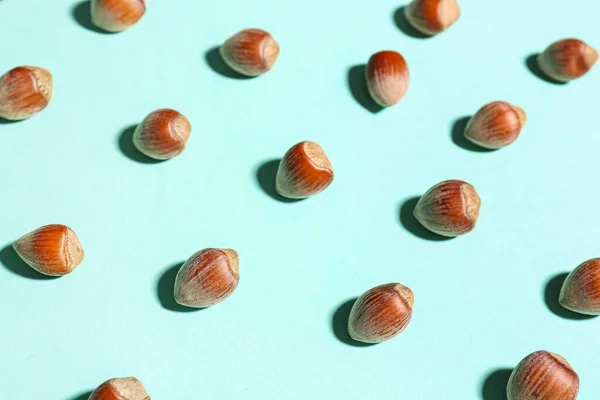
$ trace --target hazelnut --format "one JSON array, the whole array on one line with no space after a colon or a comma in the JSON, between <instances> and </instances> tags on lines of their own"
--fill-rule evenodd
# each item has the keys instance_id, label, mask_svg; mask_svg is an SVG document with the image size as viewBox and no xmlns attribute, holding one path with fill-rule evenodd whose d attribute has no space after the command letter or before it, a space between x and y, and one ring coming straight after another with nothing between
<instances>
[{"instance_id":1,"label":"hazelnut","mask_svg":"<svg viewBox=\"0 0 600 400\"><path fill-rule=\"evenodd\" d=\"M413 0L409 5L404 8L405 15L409 24L413 26L416 30L426 35L433 36L447 29L459 19L460 15L460 8L456 0Z\"/></svg>"},{"instance_id":2,"label":"hazelnut","mask_svg":"<svg viewBox=\"0 0 600 400\"><path fill-rule=\"evenodd\" d=\"M409 72L407 64L404 58L399 53L392 51L384 51L374 54L369 60L366 70L366 80L368 89L371 96L376 103L383 107L388 107L396 104L403 98L407 91L409 86Z\"/></svg>"},{"instance_id":3,"label":"hazelnut","mask_svg":"<svg viewBox=\"0 0 600 400\"><path fill-rule=\"evenodd\" d=\"M141 382L137 379L133 377L127 377L125 378L116 378L108 380L102 384L90 395L89 400L152 400Z\"/></svg>"},{"instance_id":4,"label":"hazelnut","mask_svg":"<svg viewBox=\"0 0 600 400\"><path fill-rule=\"evenodd\" d=\"M136 129L133 135L133 144L142 153L152 158L160 160L164 160L172 158L180 154L184 149L188 140L191 130L191 125L187 118L175 110L167 109L160 109L149 114Z\"/></svg>"},{"instance_id":5,"label":"hazelnut","mask_svg":"<svg viewBox=\"0 0 600 400\"><path fill-rule=\"evenodd\" d=\"M509 379L507 387L507 394L508 400L575 400L577 396L579 387L579 377L568 362L560 355L546 351L538 351L529 355L522 360L513 371Z\"/></svg>"},{"instance_id":6,"label":"hazelnut","mask_svg":"<svg viewBox=\"0 0 600 400\"><path fill-rule=\"evenodd\" d=\"M51 276L60 276L65 275L73 271L82 261L84 257L84 252L77 236L72 229L64 225L55 224L43 226L25 235L13 243L13 247L19 256L30 266L34 269L43 274Z\"/></svg>"},{"instance_id":7,"label":"hazelnut","mask_svg":"<svg viewBox=\"0 0 600 400\"><path fill-rule=\"evenodd\" d=\"M334 177L334 173L333 168L321 146L314 142L305 141L297 144L290 149L284 156L279 165L276 177L276 190L278 194L285 197L295 199L301 199L310 197L323 191L330 185Z\"/></svg>"},{"instance_id":8,"label":"hazelnut","mask_svg":"<svg viewBox=\"0 0 600 400\"><path fill-rule=\"evenodd\" d=\"M352 339L367 343L379 343L393 338L405 329L409 323L411 318L414 300L414 296L411 289L398 283L390 283L370 289L357 299L351 310L348 325L348 332Z\"/></svg>"},{"instance_id":9,"label":"hazelnut","mask_svg":"<svg viewBox=\"0 0 600 400\"><path fill-rule=\"evenodd\" d=\"M146 9L145 0L91 0L91 19L93 24L102 29L109 32L120 32L132 26L138 22L144 14Z\"/></svg>"},{"instance_id":10,"label":"hazelnut","mask_svg":"<svg viewBox=\"0 0 600 400\"><path fill-rule=\"evenodd\" d=\"M224 60L232 69L241 74L246 76L253 77L260 75L270 70L276 61L279 54L279 46L269 33L259 29L246 29L229 38L220 48L220 52Z\"/></svg>"},{"instance_id":11,"label":"hazelnut","mask_svg":"<svg viewBox=\"0 0 600 400\"><path fill-rule=\"evenodd\" d=\"M538 57L538 64L543 73L549 77L559 82L567 82L585 75L597 61L599 56L596 50L581 40L575 39L563 39L552 44Z\"/></svg>"},{"instance_id":12,"label":"hazelnut","mask_svg":"<svg viewBox=\"0 0 600 400\"><path fill-rule=\"evenodd\" d=\"M562 306L568 309L582 314L595 315L600 315L600 258L595 258L587 261L578 266L568 275L563 284L559 297L559 301Z\"/></svg>"},{"instance_id":13,"label":"hazelnut","mask_svg":"<svg viewBox=\"0 0 600 400\"><path fill-rule=\"evenodd\" d=\"M475 144L488 149L498 149L507 146L516 140L526 122L526 114L524 110L514 105L503 101L495 101L484 106L477 112L469 122L465 131L465 137Z\"/></svg>"},{"instance_id":14,"label":"hazelnut","mask_svg":"<svg viewBox=\"0 0 600 400\"><path fill-rule=\"evenodd\" d=\"M182 305L197 308L204 308L217 304L229 297L237 288L239 281L239 261L238 254L233 249L220 249L208 248L200 251L191 256L182 266L176 276L174 293L176 301Z\"/></svg>"},{"instance_id":15,"label":"hazelnut","mask_svg":"<svg viewBox=\"0 0 600 400\"><path fill-rule=\"evenodd\" d=\"M414 213L415 218L426 228L431 231L442 236L453 237L467 233L474 229L479 215L481 201L474 187L468 183L458 180L447 180L436 185L427 191L418 202L415 208Z\"/></svg>"},{"instance_id":16,"label":"hazelnut","mask_svg":"<svg viewBox=\"0 0 600 400\"><path fill-rule=\"evenodd\" d=\"M31 117L46 108L50 101L52 96L52 76L50 72L40 67L25 66L15 68L0 77L0 117L10 120L22 120Z\"/></svg>"}]
</instances>

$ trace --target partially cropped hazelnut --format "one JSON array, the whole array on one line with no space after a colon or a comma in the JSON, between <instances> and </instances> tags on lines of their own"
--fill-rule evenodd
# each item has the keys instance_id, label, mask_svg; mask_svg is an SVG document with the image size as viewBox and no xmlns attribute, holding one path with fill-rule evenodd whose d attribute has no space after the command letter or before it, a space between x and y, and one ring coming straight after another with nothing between
<instances>
[{"instance_id":1,"label":"partially cropped hazelnut","mask_svg":"<svg viewBox=\"0 0 600 400\"><path fill-rule=\"evenodd\" d=\"M538 64L541 70L549 77L560 82L567 82L578 78L586 74L597 61L599 56L597 51L593 47L578 39L563 39L552 44L538 57Z\"/></svg>"},{"instance_id":2,"label":"partially cropped hazelnut","mask_svg":"<svg viewBox=\"0 0 600 400\"><path fill-rule=\"evenodd\" d=\"M474 229L479 216L481 201L474 187L470 184L466 182L458 180L449 180L440 183L428 190L421 198L418 202L415 208L414 213L415 218L426 228L431 231L442 236L453 237L467 233Z\"/></svg>"},{"instance_id":3,"label":"partially cropped hazelnut","mask_svg":"<svg viewBox=\"0 0 600 400\"><path fill-rule=\"evenodd\" d=\"M517 106L503 101L495 101L484 106L477 112L469 122L465 131L465 137L475 144L488 149L498 149L506 146L514 142L518 137L522 129L526 122L526 114L524 110Z\"/></svg>"},{"instance_id":4,"label":"partially cropped hazelnut","mask_svg":"<svg viewBox=\"0 0 600 400\"><path fill-rule=\"evenodd\" d=\"M25 66L15 68L0 77L0 117L10 120L22 120L30 117L42 111L50 102L52 95L52 76L50 72L40 67Z\"/></svg>"},{"instance_id":5,"label":"partially cropped hazelnut","mask_svg":"<svg viewBox=\"0 0 600 400\"><path fill-rule=\"evenodd\" d=\"M379 343L394 337L404 330L409 323L412 315L414 296L410 288L398 283L390 283L370 289L358 298L352 308L349 319L348 326L349 335L355 340L367 343Z\"/></svg>"},{"instance_id":6,"label":"partially cropped hazelnut","mask_svg":"<svg viewBox=\"0 0 600 400\"><path fill-rule=\"evenodd\" d=\"M383 107L388 107L396 104L403 98L407 91L409 86L409 72L407 64L404 58L398 53L394 51L383 51L375 54L370 58L366 68L366 80L368 89L371 96L376 103Z\"/></svg>"},{"instance_id":7,"label":"partially cropped hazelnut","mask_svg":"<svg viewBox=\"0 0 600 400\"><path fill-rule=\"evenodd\" d=\"M568 362L560 355L546 351L538 351L529 355L522 360L513 371L509 379L507 387L507 394L508 400L576 400L579 388L579 377Z\"/></svg>"},{"instance_id":8,"label":"partially cropped hazelnut","mask_svg":"<svg viewBox=\"0 0 600 400\"><path fill-rule=\"evenodd\" d=\"M91 0L91 19L93 24L102 29L109 32L120 32L134 25L141 19L144 14L146 9L145 0Z\"/></svg>"},{"instance_id":9,"label":"partially cropped hazelnut","mask_svg":"<svg viewBox=\"0 0 600 400\"><path fill-rule=\"evenodd\" d=\"M594 258L583 263L576 268L568 275L563 284L559 297L559 301L562 306L568 309L582 314L593 315L600 315L600 258Z\"/></svg>"},{"instance_id":10,"label":"partially cropped hazelnut","mask_svg":"<svg viewBox=\"0 0 600 400\"><path fill-rule=\"evenodd\" d=\"M142 383L137 379L133 377L127 377L125 378L116 378L108 380L102 384L90 395L89 400L151 400L151 399Z\"/></svg>"},{"instance_id":11,"label":"partially cropped hazelnut","mask_svg":"<svg viewBox=\"0 0 600 400\"><path fill-rule=\"evenodd\" d=\"M268 32L258 29L246 29L229 38L220 48L220 52L224 60L232 69L241 74L246 76L253 77L260 75L270 70L273 66L279 54L279 45Z\"/></svg>"},{"instance_id":12,"label":"partially cropped hazelnut","mask_svg":"<svg viewBox=\"0 0 600 400\"><path fill-rule=\"evenodd\" d=\"M235 291L239 282L239 260L237 252L231 249L221 249L209 248L197 252L185 262L178 272L176 278L174 291L175 299L181 305L197 308L205 308L216 304L226 299Z\"/></svg>"},{"instance_id":13,"label":"partially cropped hazelnut","mask_svg":"<svg viewBox=\"0 0 600 400\"><path fill-rule=\"evenodd\" d=\"M406 18L409 23L417 30L426 35L432 36L444 31L457 21L460 16L460 8L456 0L413 0L409 5L404 8Z\"/></svg>"},{"instance_id":14,"label":"partially cropped hazelnut","mask_svg":"<svg viewBox=\"0 0 600 400\"><path fill-rule=\"evenodd\" d=\"M313 196L323 191L332 183L334 176L333 168L322 147L318 143L306 141L297 144L287 151L280 163L276 177L276 189L277 193L284 197L295 199L301 199Z\"/></svg>"},{"instance_id":15,"label":"partially cropped hazelnut","mask_svg":"<svg viewBox=\"0 0 600 400\"><path fill-rule=\"evenodd\" d=\"M185 116L175 110L169 109L161 109L150 113L136 129L133 135L133 144L142 153L152 158L159 160L164 160L172 158L180 154L184 149L191 133L191 124Z\"/></svg>"},{"instance_id":16,"label":"partially cropped hazelnut","mask_svg":"<svg viewBox=\"0 0 600 400\"><path fill-rule=\"evenodd\" d=\"M41 273L50 276L60 276L65 275L73 271L82 261L84 257L84 252L77 236L72 229L64 225L55 224L43 226L25 235L13 243L13 247L19 256L30 266Z\"/></svg>"}]
</instances>

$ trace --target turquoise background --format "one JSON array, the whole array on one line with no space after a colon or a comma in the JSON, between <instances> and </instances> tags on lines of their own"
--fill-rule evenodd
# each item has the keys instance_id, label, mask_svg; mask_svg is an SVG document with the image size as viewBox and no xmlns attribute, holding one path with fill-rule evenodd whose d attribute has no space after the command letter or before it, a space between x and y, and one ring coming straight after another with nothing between
<instances>
[{"instance_id":1,"label":"turquoise background","mask_svg":"<svg viewBox=\"0 0 600 400\"><path fill-rule=\"evenodd\" d=\"M403 2L388 0L227 1L219 0L149 0L147 13L136 27L117 35L102 34L90 28L85 5L74 1L4 0L0 6L1 72L20 65L42 65L54 74L54 97L46 110L28 121L0 124L0 187L2 191L0 250L0 386L5 399L83 400L100 382L113 377L134 375L141 379L154 399L502 399L508 372L528 353L544 348L562 354L581 376L580 399L600 397L599 319L580 320L556 305L562 275L589 258L599 256L598 121L600 66L578 81L565 85L550 84L532 73L525 60L559 38L578 37L599 48L598 0L461 0L462 17L450 30L429 40L415 37L394 14ZM171 299L175 267L198 250L208 247L230 247L239 251L241 282L230 299L207 310L186 312ZM349 301L373 286L398 280L416 293L413 319L406 331L392 341L369 347L355 346L344 333ZM481 218L473 233L451 240L436 240L418 227L410 215L414 199L439 181L453 177L473 183L482 198ZM22 234L47 223L64 223L75 229L86 251L85 260L74 273L59 279L45 279L20 262L9 246ZM325 192L309 200L290 203L273 198L274 161L302 139L320 142L337 172L334 182ZM495 152L477 152L454 134L481 105L494 100L511 101L527 110L528 122L516 144ZM131 128L154 109L172 107L188 116L194 128L184 154L164 163L148 163L130 145ZM267 29L282 47L274 70L256 79L235 79L209 51L246 26ZM372 114L366 100L360 69L372 53L385 49L401 51L410 66L411 82L407 97L395 108Z\"/></svg>"}]
</instances>

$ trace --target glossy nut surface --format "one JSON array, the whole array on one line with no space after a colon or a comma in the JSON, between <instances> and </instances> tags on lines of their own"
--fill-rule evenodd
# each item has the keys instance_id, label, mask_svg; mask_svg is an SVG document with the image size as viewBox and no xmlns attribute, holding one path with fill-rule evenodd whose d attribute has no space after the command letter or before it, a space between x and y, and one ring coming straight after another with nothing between
<instances>
[{"instance_id":1,"label":"glossy nut surface","mask_svg":"<svg viewBox=\"0 0 600 400\"><path fill-rule=\"evenodd\" d=\"M161 109L153 112L146 117L141 124L138 125L133 135L133 144L142 153L152 158L159 160L164 160L172 158L180 154L184 150L191 133L191 125L187 118L177 111L170 109Z\"/></svg>"},{"instance_id":2,"label":"glossy nut surface","mask_svg":"<svg viewBox=\"0 0 600 400\"><path fill-rule=\"evenodd\" d=\"M91 0L91 19L93 24L102 29L109 32L120 32L134 25L141 19L145 12L146 8L145 0Z\"/></svg>"},{"instance_id":3,"label":"glossy nut surface","mask_svg":"<svg viewBox=\"0 0 600 400\"><path fill-rule=\"evenodd\" d=\"M470 119L465 131L465 137L476 145L489 149L498 149L506 146L514 142L518 137L522 129L526 122L526 114L524 110L512 104L502 101L495 101L484 106Z\"/></svg>"},{"instance_id":4,"label":"glossy nut surface","mask_svg":"<svg viewBox=\"0 0 600 400\"><path fill-rule=\"evenodd\" d=\"M115 378L107 381L102 384L90 395L89 400L152 400L141 382L137 379L133 377L127 377L125 378Z\"/></svg>"},{"instance_id":5,"label":"glossy nut surface","mask_svg":"<svg viewBox=\"0 0 600 400\"><path fill-rule=\"evenodd\" d=\"M466 182L458 180L449 180L437 184L424 194L418 202L415 208L414 213L415 218L426 228L431 231L442 236L453 237L467 233L474 229L479 216L481 201L474 187Z\"/></svg>"},{"instance_id":6,"label":"glossy nut surface","mask_svg":"<svg viewBox=\"0 0 600 400\"><path fill-rule=\"evenodd\" d=\"M507 394L508 400L576 400L579 388L579 377L568 362L560 355L546 351L539 351L529 355L522 360L513 371L509 379L507 387Z\"/></svg>"},{"instance_id":7,"label":"glossy nut surface","mask_svg":"<svg viewBox=\"0 0 600 400\"><path fill-rule=\"evenodd\" d=\"M50 72L40 67L25 66L15 68L0 77L0 117L10 120L22 120L31 117L44 109L50 102L52 95L52 76Z\"/></svg>"},{"instance_id":8,"label":"glossy nut surface","mask_svg":"<svg viewBox=\"0 0 600 400\"><path fill-rule=\"evenodd\" d=\"M578 78L586 74L598 60L599 55L595 49L579 39L563 39L552 44L538 57L538 64L543 73L556 81L563 82L567 82Z\"/></svg>"},{"instance_id":9,"label":"glossy nut surface","mask_svg":"<svg viewBox=\"0 0 600 400\"><path fill-rule=\"evenodd\" d=\"M306 141L297 144L290 149L284 156L279 165L276 177L276 190L278 194L285 197L295 199L301 199L313 196L323 191L332 183L334 176L333 168L322 147L318 143Z\"/></svg>"},{"instance_id":10,"label":"glossy nut surface","mask_svg":"<svg viewBox=\"0 0 600 400\"><path fill-rule=\"evenodd\" d=\"M72 229L64 225L55 224L43 226L25 235L13 243L13 247L19 256L30 266L41 273L50 276L60 276L65 275L73 271L82 261L84 257L84 252L77 236Z\"/></svg>"},{"instance_id":11,"label":"glossy nut surface","mask_svg":"<svg viewBox=\"0 0 600 400\"><path fill-rule=\"evenodd\" d=\"M258 29L246 29L230 37L220 48L220 53L224 60L232 69L241 74L246 76L253 77L260 75L270 70L273 66L279 55L279 45L268 32Z\"/></svg>"},{"instance_id":12,"label":"glossy nut surface","mask_svg":"<svg viewBox=\"0 0 600 400\"><path fill-rule=\"evenodd\" d=\"M397 104L405 95L409 86L409 72L407 64L404 58L398 53L394 51L383 51L375 54L370 58L366 68L366 80L368 89L371 96L376 103L383 107L388 107Z\"/></svg>"},{"instance_id":13,"label":"glossy nut surface","mask_svg":"<svg viewBox=\"0 0 600 400\"><path fill-rule=\"evenodd\" d=\"M410 288L398 283L390 283L370 289L357 299L352 308L349 319L348 326L349 335L355 340L367 343L379 343L395 337L407 327L411 319L414 300L414 295Z\"/></svg>"},{"instance_id":14,"label":"glossy nut surface","mask_svg":"<svg viewBox=\"0 0 600 400\"><path fill-rule=\"evenodd\" d=\"M180 269L176 277L174 293L176 301L182 305L197 308L204 308L217 304L229 297L237 288L239 281L239 260L238 255L233 249L221 249L209 248L198 252L188 259Z\"/></svg>"},{"instance_id":15,"label":"glossy nut surface","mask_svg":"<svg viewBox=\"0 0 600 400\"><path fill-rule=\"evenodd\" d=\"M417 30L425 35L432 36L442 32L446 30L458 20L460 16L460 8L456 0L414 0L409 5L404 8L405 16L410 25Z\"/></svg>"},{"instance_id":16,"label":"glossy nut surface","mask_svg":"<svg viewBox=\"0 0 600 400\"><path fill-rule=\"evenodd\" d=\"M600 315L600 258L594 258L583 263L576 268L568 275L563 284L559 297L559 301L562 306L572 311L589 315Z\"/></svg>"}]
</instances>

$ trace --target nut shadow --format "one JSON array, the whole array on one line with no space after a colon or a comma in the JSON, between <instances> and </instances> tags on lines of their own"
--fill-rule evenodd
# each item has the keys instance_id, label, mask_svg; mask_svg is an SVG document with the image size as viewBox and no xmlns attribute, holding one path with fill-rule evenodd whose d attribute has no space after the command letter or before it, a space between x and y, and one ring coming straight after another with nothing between
<instances>
[{"instance_id":1,"label":"nut shadow","mask_svg":"<svg viewBox=\"0 0 600 400\"><path fill-rule=\"evenodd\" d=\"M281 159L273 159L260 164L256 171L256 178L259 185L264 192L272 198L282 203L296 203L305 199L291 199L281 196L276 192L275 185L276 175Z\"/></svg>"},{"instance_id":2,"label":"nut shadow","mask_svg":"<svg viewBox=\"0 0 600 400\"><path fill-rule=\"evenodd\" d=\"M393 14L393 19L395 24L399 29L401 31L406 35L413 38L420 39L428 39L433 36L426 35L420 32L410 25L405 15L404 11L406 7L402 6L396 10Z\"/></svg>"},{"instance_id":3,"label":"nut shadow","mask_svg":"<svg viewBox=\"0 0 600 400\"><path fill-rule=\"evenodd\" d=\"M348 71L348 86L355 101L368 111L374 114L381 112L384 109L372 99L368 91L366 83L366 65L364 64L352 66Z\"/></svg>"},{"instance_id":4,"label":"nut shadow","mask_svg":"<svg viewBox=\"0 0 600 400\"><path fill-rule=\"evenodd\" d=\"M345 344L356 347L369 347L375 345L371 343L365 343L357 341L351 338L348 332L348 323L351 310L357 298L353 298L346 301L339 306L334 312L332 318L332 330L337 339Z\"/></svg>"},{"instance_id":5,"label":"nut shadow","mask_svg":"<svg viewBox=\"0 0 600 400\"><path fill-rule=\"evenodd\" d=\"M186 307L176 302L174 295L174 287L177 274L179 270L184 263L182 261L167 268L160 277L157 284L157 297L163 308L170 311L183 313L192 312L203 310L203 308Z\"/></svg>"},{"instance_id":6,"label":"nut shadow","mask_svg":"<svg viewBox=\"0 0 600 400\"><path fill-rule=\"evenodd\" d=\"M470 116L465 116L458 119L453 123L451 131L451 138L455 145L469 151L476 152L487 153L496 151L493 149L488 149L478 146L467 139L464 134L466 129L467 125L471 118Z\"/></svg>"},{"instance_id":7,"label":"nut shadow","mask_svg":"<svg viewBox=\"0 0 600 400\"><path fill-rule=\"evenodd\" d=\"M212 70L220 75L231 79L244 80L252 79L254 77L249 77L241 74L237 72L227 65L223 59L219 51L220 47L216 46L211 49L205 53L205 60L206 62Z\"/></svg>"},{"instance_id":8,"label":"nut shadow","mask_svg":"<svg viewBox=\"0 0 600 400\"><path fill-rule=\"evenodd\" d=\"M79 395L72 397L67 398L66 400L88 400L91 395L94 392L92 391L89 391L82 393Z\"/></svg>"},{"instance_id":9,"label":"nut shadow","mask_svg":"<svg viewBox=\"0 0 600 400\"><path fill-rule=\"evenodd\" d=\"M37 280L52 280L58 277L48 276L38 272L24 262L13 248L12 244L7 244L0 252L0 263L10 271L15 274L27 278Z\"/></svg>"},{"instance_id":10,"label":"nut shadow","mask_svg":"<svg viewBox=\"0 0 600 400\"><path fill-rule=\"evenodd\" d=\"M481 392L481 396L482 400L507 400L507 387L510 376L513 370L508 368L501 368L493 371L486 377L482 385Z\"/></svg>"},{"instance_id":11,"label":"nut shadow","mask_svg":"<svg viewBox=\"0 0 600 400\"><path fill-rule=\"evenodd\" d=\"M81 26L86 29L93 32L98 33L110 35L115 33L112 32L104 31L93 24L91 20L91 2L88 0L84 0L74 5L71 11L73 19Z\"/></svg>"},{"instance_id":12,"label":"nut shadow","mask_svg":"<svg viewBox=\"0 0 600 400\"><path fill-rule=\"evenodd\" d=\"M133 135L137 126L137 123L126 128L119 134L118 139L118 144L119 148L124 155L130 159L139 163L146 164L157 164L163 162L167 160L157 160L147 156L139 151L135 147L133 143Z\"/></svg>"},{"instance_id":13,"label":"nut shadow","mask_svg":"<svg viewBox=\"0 0 600 400\"><path fill-rule=\"evenodd\" d=\"M597 317L593 315L580 314L567 309L560 304L559 299L560 292L564 282L568 275L568 273L559 273L547 281L544 291L544 300L549 310L554 314L562 318L572 320L587 320Z\"/></svg>"},{"instance_id":14,"label":"nut shadow","mask_svg":"<svg viewBox=\"0 0 600 400\"><path fill-rule=\"evenodd\" d=\"M0 117L0 125L9 125L19 123L23 121L24 120L11 120Z\"/></svg>"},{"instance_id":15,"label":"nut shadow","mask_svg":"<svg viewBox=\"0 0 600 400\"><path fill-rule=\"evenodd\" d=\"M551 78L544 73L539 66L538 62L538 58L540 55L540 53L533 53L526 57L525 62L526 67L528 68L530 72L538 78L548 83L556 85L565 85L566 82L557 81Z\"/></svg>"},{"instance_id":16,"label":"nut shadow","mask_svg":"<svg viewBox=\"0 0 600 400\"><path fill-rule=\"evenodd\" d=\"M408 231L415 236L425 240L434 241L445 241L455 239L451 237L442 236L432 232L425 228L414 216L413 212L420 198L419 196L415 196L404 201L399 208L399 217L401 225Z\"/></svg>"}]
</instances>

